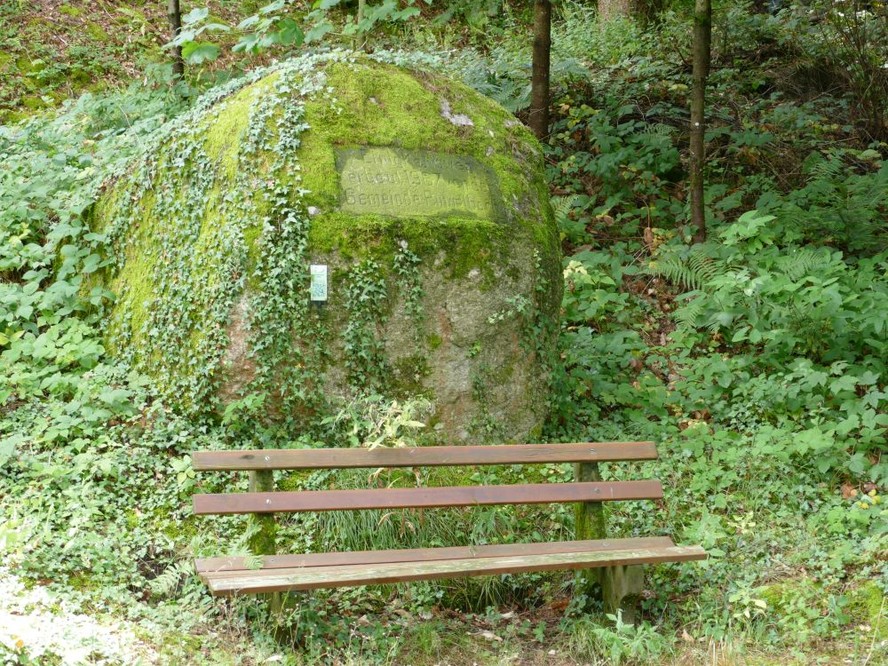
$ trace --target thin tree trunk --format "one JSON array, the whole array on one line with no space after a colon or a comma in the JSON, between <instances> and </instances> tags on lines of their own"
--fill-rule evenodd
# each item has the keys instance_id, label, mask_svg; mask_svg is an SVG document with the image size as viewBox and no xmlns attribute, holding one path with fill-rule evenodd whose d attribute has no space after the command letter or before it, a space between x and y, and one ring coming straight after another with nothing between
<instances>
[{"instance_id":1,"label":"thin tree trunk","mask_svg":"<svg viewBox=\"0 0 888 666\"><path fill-rule=\"evenodd\" d=\"M632 0L598 0L597 4L600 24L604 24L615 18L622 17L628 17L632 15L634 9Z\"/></svg>"},{"instance_id":2,"label":"thin tree trunk","mask_svg":"<svg viewBox=\"0 0 888 666\"><path fill-rule=\"evenodd\" d=\"M657 16L663 8L664 0L597 0L598 18L599 27L604 27L612 20L618 18L633 18L640 22L643 26L648 25L655 21Z\"/></svg>"},{"instance_id":3,"label":"thin tree trunk","mask_svg":"<svg viewBox=\"0 0 888 666\"><path fill-rule=\"evenodd\" d=\"M358 0L358 6L355 21L357 26L363 20L366 6L366 0ZM356 32L352 42L352 49L355 50L359 49L361 36L359 32ZM366 44L366 35L365 33L364 38Z\"/></svg>"},{"instance_id":4,"label":"thin tree trunk","mask_svg":"<svg viewBox=\"0 0 888 666\"><path fill-rule=\"evenodd\" d=\"M172 35L171 39L175 39L181 31L181 13L179 0L168 0L168 17ZM177 46L173 48L173 73L178 78L184 77L184 63L181 46Z\"/></svg>"},{"instance_id":5,"label":"thin tree trunk","mask_svg":"<svg viewBox=\"0 0 888 666\"><path fill-rule=\"evenodd\" d=\"M542 140L548 135L549 117L549 87L551 36L551 2L547 0L535 0L534 7L534 28L531 97L529 120L530 127L538 139Z\"/></svg>"},{"instance_id":6,"label":"thin tree trunk","mask_svg":"<svg viewBox=\"0 0 888 666\"><path fill-rule=\"evenodd\" d=\"M705 161L705 91L710 62L711 25L712 13L710 0L695 0L692 86L690 106L690 166L691 224L694 229L694 242L703 242L706 238L706 223L705 218L703 169Z\"/></svg>"}]
</instances>

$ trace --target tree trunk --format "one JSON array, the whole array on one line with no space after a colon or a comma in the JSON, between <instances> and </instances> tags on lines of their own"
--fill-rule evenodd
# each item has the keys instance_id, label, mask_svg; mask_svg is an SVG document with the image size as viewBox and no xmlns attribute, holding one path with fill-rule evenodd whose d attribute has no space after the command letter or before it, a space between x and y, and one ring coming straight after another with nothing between
<instances>
[{"instance_id":1,"label":"tree trunk","mask_svg":"<svg viewBox=\"0 0 888 666\"><path fill-rule=\"evenodd\" d=\"M598 0L597 3L600 25L604 25L612 19L634 17L645 23L653 21L662 8L664 0Z\"/></svg>"},{"instance_id":2,"label":"tree trunk","mask_svg":"<svg viewBox=\"0 0 888 666\"><path fill-rule=\"evenodd\" d=\"M624 17L628 17L632 15L635 3L634 0L598 0L597 7L598 5L599 23L604 24L615 18Z\"/></svg>"},{"instance_id":3,"label":"tree trunk","mask_svg":"<svg viewBox=\"0 0 888 666\"><path fill-rule=\"evenodd\" d=\"M543 140L548 135L549 117L549 86L551 35L551 2L547 0L535 0L534 7L534 28L531 94L531 102L529 116L529 125L538 139Z\"/></svg>"},{"instance_id":4,"label":"tree trunk","mask_svg":"<svg viewBox=\"0 0 888 666\"><path fill-rule=\"evenodd\" d=\"M355 22L356 22L356 25L360 24L364 17L366 5L366 0L358 0L358 4ZM357 50L360 45L361 36L360 32L356 32L352 41L352 49ZM363 36L366 45L367 32Z\"/></svg>"},{"instance_id":5,"label":"tree trunk","mask_svg":"<svg viewBox=\"0 0 888 666\"><path fill-rule=\"evenodd\" d=\"M168 0L168 17L172 36L171 40L176 38L181 31L181 13L179 0ZM177 46L173 48L173 73L178 78L184 77L184 63L181 46Z\"/></svg>"},{"instance_id":6,"label":"tree trunk","mask_svg":"<svg viewBox=\"0 0 888 666\"><path fill-rule=\"evenodd\" d=\"M705 129L705 91L710 62L711 22L712 17L711 0L695 0L692 86L690 106L690 172L691 224L694 229L694 242L705 242L706 234L703 167L705 160L705 147L704 143Z\"/></svg>"}]
</instances>

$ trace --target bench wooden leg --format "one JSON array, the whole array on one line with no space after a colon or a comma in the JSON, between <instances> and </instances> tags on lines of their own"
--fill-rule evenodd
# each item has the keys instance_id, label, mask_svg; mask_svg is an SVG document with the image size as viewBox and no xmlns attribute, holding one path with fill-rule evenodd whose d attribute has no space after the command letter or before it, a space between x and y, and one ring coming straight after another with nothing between
<instances>
[{"instance_id":1,"label":"bench wooden leg","mask_svg":"<svg viewBox=\"0 0 888 666\"><path fill-rule=\"evenodd\" d=\"M602 502L583 502L577 504L575 512L576 540L602 539L606 537L604 509ZM586 569L578 573L577 589L591 599L602 598L602 577L603 571L599 569ZM598 463L579 463L575 465L575 477L578 482L601 481Z\"/></svg>"},{"instance_id":2,"label":"bench wooden leg","mask_svg":"<svg viewBox=\"0 0 888 666\"><path fill-rule=\"evenodd\" d=\"M273 513L264 514L255 512L251 517L257 529L255 533L251 538L249 544L251 552L255 555L276 555L276 521ZM256 470L249 473L249 492L274 492L273 470ZM269 598L269 609L272 616L276 618L280 616L282 609L282 598L280 593L270 593Z\"/></svg>"},{"instance_id":3,"label":"bench wooden leg","mask_svg":"<svg viewBox=\"0 0 888 666\"><path fill-rule=\"evenodd\" d=\"M617 566L582 571L579 577L578 589L590 598L600 598L603 602L605 612L613 614L622 609L622 619L628 623L633 623L635 619L637 601L643 590L643 566ZM576 539L581 540L606 538L606 526L603 503L599 502L584 502L576 505ZM580 482L589 482L602 481L598 464L594 463L580 463L575 466L575 479Z\"/></svg>"},{"instance_id":4,"label":"bench wooden leg","mask_svg":"<svg viewBox=\"0 0 888 666\"><path fill-rule=\"evenodd\" d=\"M643 566L637 565L633 566L618 566L603 568L602 573L602 589L605 612L616 614L618 610L622 610L622 619L625 623L634 624L636 617L637 604L643 589L644 580L643 575Z\"/></svg>"}]
</instances>

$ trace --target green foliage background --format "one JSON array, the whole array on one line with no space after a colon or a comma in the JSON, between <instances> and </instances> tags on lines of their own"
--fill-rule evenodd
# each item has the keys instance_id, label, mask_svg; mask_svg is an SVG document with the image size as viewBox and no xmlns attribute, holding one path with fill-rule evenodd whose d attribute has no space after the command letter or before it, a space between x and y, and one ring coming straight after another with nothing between
<instances>
[{"instance_id":1,"label":"green foliage background","mask_svg":"<svg viewBox=\"0 0 888 666\"><path fill-rule=\"evenodd\" d=\"M682 635L729 647L745 657L808 663L841 655L873 662L885 651L886 521L886 383L888 288L886 143L862 80L883 86L885 8L873 2L868 15L836 16L834 7L800 6L772 17L731 2L718 10L710 106L708 185L709 242L691 247L686 243L685 165L689 31L680 6L663 12L654 26L620 21L598 29L588 5L565 3L553 31L556 52L553 132L547 147L549 176L565 252L561 358L546 437L560 441L649 438L659 443L662 459L631 470L613 464L603 471L608 478L648 475L663 479L668 494L663 506L628 504L609 511L614 535L672 534L677 542L703 544L712 558L705 564L653 568L639 626L579 613L586 600L575 598L563 620L538 625L508 624L512 645L555 645L577 659L657 663L695 649ZM33 583L49 581L68 603L94 614L112 610L147 628L169 664L209 657L190 638L210 625L260 633L249 654L257 660L277 649L263 628L261 604L247 599L225 605L208 597L187 564L196 555L245 550L251 530L237 517L196 523L185 508L198 481L186 458L192 449L233 447L250 435L251 416L262 400L238 402L221 420L191 420L167 408L152 383L106 353L101 342L102 313L114 295L92 284L108 263L107 238L86 225L87 214L103 185L166 132L164 123L191 109L198 90L228 76L207 68L176 84L161 67L140 82L116 91L85 95L50 113L34 114L19 103L0 132L0 547L4 564ZM293 607L290 639L300 647L287 658L315 663L349 654L367 662L434 661L435 655L494 649L435 643L420 626L391 614L392 600L446 632L449 620L433 613L441 605L464 609L492 603L540 609L571 586L567 577L519 577L493 581L316 593ZM474 542L557 538L572 531L572 512L485 510L420 520L416 516L303 518L285 525L279 537L288 548L327 549L364 544L374 530L380 547L406 542L449 545L469 531ZM476 14L454 2L449 10L466 23L394 27L377 39L396 41L408 35L428 45L426 59L517 111L526 106L528 48L521 6L508 5L500 15ZM388 406L374 398L349 406L298 445L367 440L417 441L411 422L422 416L422 404ZM572 470L555 465L535 471L500 468L478 473L474 481L568 479ZM367 484L364 476L315 474L285 480L293 488ZM203 482L203 487L233 489L245 481L219 477ZM396 473L381 482L411 485L417 479ZM475 35L496 35L495 44L479 47ZM24 20L4 6L3 21ZM355 629L353 618L372 617Z\"/></svg>"}]
</instances>

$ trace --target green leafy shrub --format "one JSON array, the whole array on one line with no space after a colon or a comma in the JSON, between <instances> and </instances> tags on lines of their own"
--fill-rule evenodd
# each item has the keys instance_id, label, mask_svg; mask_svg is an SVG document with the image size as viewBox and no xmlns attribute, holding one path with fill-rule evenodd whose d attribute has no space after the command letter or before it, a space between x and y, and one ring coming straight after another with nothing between
<instances>
[{"instance_id":1,"label":"green leafy shrub","mask_svg":"<svg viewBox=\"0 0 888 666\"><path fill-rule=\"evenodd\" d=\"M829 245L855 255L873 255L883 250L888 233L888 226L882 223L888 213L888 165L875 150L833 150L824 153L816 152L810 154L804 163L804 172L807 178L803 186L784 195L770 191L760 197L758 204L762 212L775 214L778 221L775 233L786 240Z\"/></svg>"},{"instance_id":2,"label":"green leafy shrub","mask_svg":"<svg viewBox=\"0 0 888 666\"><path fill-rule=\"evenodd\" d=\"M884 100L888 94L888 70L884 67L888 59L888 9L884 4L857 0L842 2L817 0L805 6L798 6L788 12L785 18L788 29L786 37L809 64L808 72L821 70L815 79L828 86L839 86L841 92L854 101L848 112L870 140L888 141L888 117L885 113Z\"/></svg>"},{"instance_id":3,"label":"green leafy shrub","mask_svg":"<svg viewBox=\"0 0 888 666\"><path fill-rule=\"evenodd\" d=\"M802 459L814 454L818 471L840 470L885 481L886 467L874 457L884 439L887 425L885 384L888 329L881 314L888 305L888 256L883 254L848 265L840 253L827 249L775 244L773 218L752 212L720 230L720 241L689 248L663 246L652 265L654 272L691 289L681 296L674 316L691 341L709 346L713 353L700 355L681 372L694 405L725 415L726 423L743 430L792 422L805 428L785 448Z\"/></svg>"},{"instance_id":4,"label":"green leafy shrub","mask_svg":"<svg viewBox=\"0 0 888 666\"><path fill-rule=\"evenodd\" d=\"M625 623L620 615L607 615L613 626L599 624L588 618L575 621L570 626L567 640L568 650L574 658L582 660L604 659L607 663L616 666L623 664L660 662L670 654L672 647L670 640L657 632L656 628L647 623L642 623L636 625Z\"/></svg>"}]
</instances>

